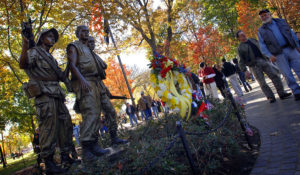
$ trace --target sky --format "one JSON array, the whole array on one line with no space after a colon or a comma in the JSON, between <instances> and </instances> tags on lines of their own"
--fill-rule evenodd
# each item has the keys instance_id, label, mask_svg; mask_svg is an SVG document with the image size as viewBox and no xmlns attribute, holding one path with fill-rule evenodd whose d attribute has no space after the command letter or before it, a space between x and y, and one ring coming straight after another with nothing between
<instances>
[{"instance_id":1,"label":"sky","mask_svg":"<svg viewBox=\"0 0 300 175\"><path fill-rule=\"evenodd\" d=\"M124 52L120 54L121 59L122 63L126 65L127 66L132 67L135 65L144 70L144 69L148 69L148 68L147 64L151 63L146 59L146 51L144 48L140 48L137 50L127 50L130 52ZM162 8L164 8L164 6L162 2L162 0L153 0L153 8L155 9L159 6Z\"/></svg>"},{"instance_id":2,"label":"sky","mask_svg":"<svg viewBox=\"0 0 300 175\"><path fill-rule=\"evenodd\" d=\"M132 50L128 50L132 52L122 52L120 55L122 63L129 67L132 67L136 65L138 67L143 70L148 69L147 63L148 64L150 63L149 60L146 59L146 50L144 48L140 48L138 49Z\"/></svg>"}]
</instances>

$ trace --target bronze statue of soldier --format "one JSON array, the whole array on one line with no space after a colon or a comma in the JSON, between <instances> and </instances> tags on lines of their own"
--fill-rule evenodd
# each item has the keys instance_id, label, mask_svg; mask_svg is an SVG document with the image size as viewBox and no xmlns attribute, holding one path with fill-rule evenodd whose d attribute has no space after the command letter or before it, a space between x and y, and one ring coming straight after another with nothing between
<instances>
[{"instance_id":1,"label":"bronze statue of soldier","mask_svg":"<svg viewBox=\"0 0 300 175\"><path fill-rule=\"evenodd\" d=\"M39 140L41 151L41 158L44 159L47 174L53 174L64 173L66 170L56 165L53 160L56 144L60 147L62 163L69 163L71 164L75 161L68 156L71 153L73 144L72 139L72 124L70 115L65 104L65 95L59 84L59 80L65 82L63 74L57 62L49 52L50 48L58 41L59 35L56 29L52 28L50 29L44 30L38 35L36 46L29 48L29 39L24 35L24 31L22 31L23 35L23 45L19 63L20 68L24 69L29 78L29 82L23 84L23 88L26 94L29 98L34 98L39 126L40 133L39 134Z\"/></svg>"},{"instance_id":2,"label":"bronze statue of soldier","mask_svg":"<svg viewBox=\"0 0 300 175\"><path fill-rule=\"evenodd\" d=\"M99 132L100 126L99 119L101 112L105 106L103 106L102 101L103 95L106 91L105 87L101 83L102 77L105 72L101 66L99 66L99 63L93 53L88 46L89 30L87 26L82 25L77 27L76 31L76 35L78 40L69 44L67 48L67 51L70 69L72 74L72 85L74 92L76 95L76 101L78 108L78 112L80 112L83 120L80 131L80 141L82 145L82 153L83 161L89 162L97 160L97 156L100 156L109 152L108 150L104 150L98 146L98 142ZM111 133L111 137L112 143L122 143L127 141L118 138L116 133L117 129L115 124L115 129ZM112 109L108 109L105 111L112 110Z\"/></svg>"},{"instance_id":3,"label":"bronze statue of soldier","mask_svg":"<svg viewBox=\"0 0 300 175\"><path fill-rule=\"evenodd\" d=\"M119 139L117 136L117 132L118 128L116 120L116 116L117 116L116 112L110 100L111 95L108 88L107 88L103 82L104 79L106 79L106 75L105 71L107 68L107 64L94 52L95 46L95 41L93 37L89 36L88 42L88 46L91 50L93 56L96 61L97 66L100 67L99 72L100 80L101 91L100 89L101 97L101 107L103 112L106 117L106 121L108 124L108 128L111 138L112 144L124 144L128 142L127 140ZM125 99L127 98L122 98Z\"/></svg>"}]
</instances>

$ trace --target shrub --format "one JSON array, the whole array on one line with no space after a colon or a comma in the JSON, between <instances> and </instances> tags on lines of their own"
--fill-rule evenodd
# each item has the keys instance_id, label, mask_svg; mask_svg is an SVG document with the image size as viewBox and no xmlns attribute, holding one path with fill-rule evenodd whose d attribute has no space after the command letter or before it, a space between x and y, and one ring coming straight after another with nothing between
<instances>
[{"instance_id":1,"label":"shrub","mask_svg":"<svg viewBox=\"0 0 300 175\"><path fill-rule=\"evenodd\" d=\"M209 127L202 118L194 116L187 122L183 121L179 116L172 114L163 117L156 120L152 120L144 125L140 125L134 130L130 130L120 129L119 133L121 137L129 139L130 143L122 154L114 161L104 158L95 165L90 168L91 174L137 174L141 172L145 166L146 166L164 151L164 150L173 139L177 132L176 127L176 121L181 120L183 129L187 132L205 132L219 125L223 120L230 104L226 101L222 102L215 101L211 101L215 107L213 110L204 112L209 116ZM201 174L218 174L223 165L224 160L230 160L234 155L241 154L239 141L241 142L243 133L237 120L232 110L223 126L215 132L201 136L187 135L187 140L195 162L198 167ZM157 174L190 174L191 170L182 144L180 138L177 138L177 141L171 149L167 152L165 156L155 162L153 166L147 170L146 174L156 175ZM104 147L109 147L109 140L108 135L99 142Z\"/></svg>"}]
</instances>

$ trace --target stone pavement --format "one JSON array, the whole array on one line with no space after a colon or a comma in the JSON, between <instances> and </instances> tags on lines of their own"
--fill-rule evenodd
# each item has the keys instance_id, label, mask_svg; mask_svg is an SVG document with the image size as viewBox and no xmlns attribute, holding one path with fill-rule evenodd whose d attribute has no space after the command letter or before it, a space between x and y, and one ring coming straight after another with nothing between
<instances>
[{"instance_id":1,"label":"stone pavement","mask_svg":"<svg viewBox=\"0 0 300 175\"><path fill-rule=\"evenodd\" d=\"M250 175L300 175L300 101L295 101L294 97L284 100L280 100L276 92L276 100L276 102L272 104L268 102L257 83L252 83L253 90L249 93L245 93L245 99L247 100L246 113L249 123L259 129L261 136L261 145L259 155L255 165ZM272 83L269 80L268 82L274 93L275 91ZM285 86L287 91L289 89Z\"/></svg>"}]
</instances>

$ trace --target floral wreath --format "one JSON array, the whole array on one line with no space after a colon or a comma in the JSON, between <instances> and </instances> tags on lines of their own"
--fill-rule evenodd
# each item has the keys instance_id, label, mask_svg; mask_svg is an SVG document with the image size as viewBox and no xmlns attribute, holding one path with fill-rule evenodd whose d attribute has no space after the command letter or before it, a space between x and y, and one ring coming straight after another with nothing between
<instances>
[{"instance_id":1,"label":"floral wreath","mask_svg":"<svg viewBox=\"0 0 300 175\"><path fill-rule=\"evenodd\" d=\"M174 110L174 112L179 113L182 118L188 120L191 114L192 92L189 83L185 77L185 74L189 74L189 71L186 70L185 65L180 65L177 60L168 58L157 53L154 53L154 56L150 66L152 69L150 76L150 81L151 81L155 91L162 101L166 103L170 108Z\"/></svg>"}]
</instances>

